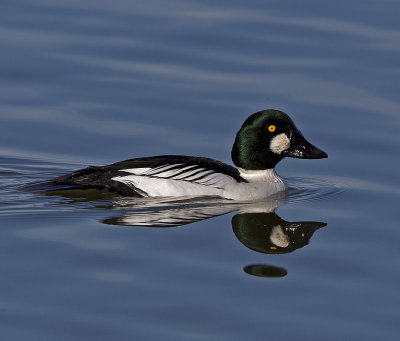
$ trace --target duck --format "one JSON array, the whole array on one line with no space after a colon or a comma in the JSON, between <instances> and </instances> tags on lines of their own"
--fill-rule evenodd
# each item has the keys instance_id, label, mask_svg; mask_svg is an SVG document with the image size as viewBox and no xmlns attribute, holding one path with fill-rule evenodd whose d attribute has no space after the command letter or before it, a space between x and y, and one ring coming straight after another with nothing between
<instances>
[{"instance_id":1,"label":"duck","mask_svg":"<svg viewBox=\"0 0 400 341\"><path fill-rule=\"evenodd\" d=\"M134 158L104 166L92 166L52 179L51 184L59 188L76 189L96 189L110 191L123 196L152 198L157 197L220 197L226 199L246 201L263 199L287 190L287 183L275 172L275 166L286 157L305 159L318 159L327 158L327 154L307 141L296 127L291 118L284 112L272 108L254 113L246 119L237 133L231 152L231 156L234 166L206 157L176 155L168 155Z\"/></svg>"}]
</instances>

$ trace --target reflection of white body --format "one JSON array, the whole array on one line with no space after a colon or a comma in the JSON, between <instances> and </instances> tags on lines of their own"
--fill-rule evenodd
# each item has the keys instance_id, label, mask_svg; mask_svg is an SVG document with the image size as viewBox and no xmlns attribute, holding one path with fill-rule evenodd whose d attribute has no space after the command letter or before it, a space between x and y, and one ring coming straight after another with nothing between
<instances>
[{"instance_id":1,"label":"reflection of white body","mask_svg":"<svg viewBox=\"0 0 400 341\"><path fill-rule=\"evenodd\" d=\"M198 166L188 166L179 168L179 164L174 165L169 165L159 168L155 177L153 168L144 168L122 169L128 175L118 176L111 179L137 188L146 193L146 196L153 197L184 196L220 196L228 199L243 200L255 200L267 197L274 194L285 190L286 186L282 178L277 175L274 169L270 169L258 171L247 171L239 169L241 177L248 182L239 182L231 176L202 168Z\"/></svg>"},{"instance_id":2,"label":"reflection of white body","mask_svg":"<svg viewBox=\"0 0 400 341\"><path fill-rule=\"evenodd\" d=\"M166 201L159 201L152 199L145 203L142 198L141 202L136 199L126 199L119 201L114 208L134 209L135 211L117 218L112 222L119 225L138 226L176 226L194 222L236 211L240 213L272 213L283 202L283 193L280 197L265 199L249 203L233 203L227 200L217 200L213 202L208 201L207 204L201 201L185 200L178 201L174 200ZM153 209L155 205L158 209Z\"/></svg>"}]
</instances>

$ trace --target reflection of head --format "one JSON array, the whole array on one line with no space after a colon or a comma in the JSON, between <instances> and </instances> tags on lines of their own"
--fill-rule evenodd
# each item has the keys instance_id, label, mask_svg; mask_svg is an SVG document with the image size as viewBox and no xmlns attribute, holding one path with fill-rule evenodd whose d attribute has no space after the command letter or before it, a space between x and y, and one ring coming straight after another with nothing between
<instances>
[{"instance_id":1,"label":"reflection of head","mask_svg":"<svg viewBox=\"0 0 400 341\"><path fill-rule=\"evenodd\" d=\"M288 222L282 219L274 213L242 213L235 215L232 219L232 224L233 230L237 238L247 247L255 251L259 252L272 254L287 253L291 252L308 244L310 239L315 231L320 228L326 226L326 223L316 222Z\"/></svg>"}]
</instances>

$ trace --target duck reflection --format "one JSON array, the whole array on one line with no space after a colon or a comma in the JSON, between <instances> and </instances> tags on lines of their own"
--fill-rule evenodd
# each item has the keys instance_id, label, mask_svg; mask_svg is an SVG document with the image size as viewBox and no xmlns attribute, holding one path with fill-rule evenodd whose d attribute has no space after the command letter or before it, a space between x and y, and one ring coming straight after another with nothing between
<instances>
[{"instance_id":1,"label":"duck reflection","mask_svg":"<svg viewBox=\"0 0 400 341\"><path fill-rule=\"evenodd\" d=\"M103 223L117 225L151 227L170 227L183 225L233 212L237 212L233 217L231 222L234 234L244 246L254 251L267 254L280 254L289 253L308 244L315 231L327 225L323 222L307 221L290 222L283 219L274 212L282 203L282 197L250 203L234 203L217 201L213 204L202 204L198 202L190 204L186 201L183 206L176 206L178 202L170 202L171 207L167 206L161 209L138 211L103 220ZM254 276L276 278L286 276L288 271L283 268L265 264L256 264L243 267L244 272Z\"/></svg>"},{"instance_id":2,"label":"duck reflection","mask_svg":"<svg viewBox=\"0 0 400 341\"><path fill-rule=\"evenodd\" d=\"M275 213L238 213L232 219L232 225L234 233L244 246L252 250L263 253L272 254L276 254L289 253L308 244L311 237L316 230L327 225L326 223L309 221L301 222L289 222L282 219Z\"/></svg>"},{"instance_id":3,"label":"duck reflection","mask_svg":"<svg viewBox=\"0 0 400 341\"><path fill-rule=\"evenodd\" d=\"M266 254L284 254L292 252L307 245L315 231L327 225L323 222L305 221L289 222L276 215L275 210L284 203L286 193L282 193L276 196L258 201L241 203L217 198L182 198L177 200L176 198L158 200L150 199L133 199L125 198L108 200L96 192L85 193L86 198L80 192L78 196L74 191L75 196L67 195L74 202L79 203L83 201L92 202L97 201L96 207L107 208L121 214L101 221L105 224L128 226L162 228L180 226L226 214L236 212L231 221L234 234L245 247L254 251ZM281 277L286 276L287 270L283 268L265 264L246 265L242 270L248 274L260 277ZM60 195L60 193L48 193L48 195Z\"/></svg>"},{"instance_id":4,"label":"duck reflection","mask_svg":"<svg viewBox=\"0 0 400 341\"><path fill-rule=\"evenodd\" d=\"M289 253L308 244L314 232L318 229L327 225L326 223L309 221L301 222L289 222L282 219L275 213L253 213L244 213L242 212L235 215L232 219L233 232L240 242L248 248L255 251L268 254L278 254ZM275 278L287 276L287 269L265 264L257 264L255 265L249 265L243 268L244 272L253 276Z\"/></svg>"},{"instance_id":5,"label":"duck reflection","mask_svg":"<svg viewBox=\"0 0 400 341\"><path fill-rule=\"evenodd\" d=\"M103 220L105 224L130 226L155 227L171 227L184 225L233 212L237 212L232 219L232 226L234 234L243 245L252 250L263 253L272 254L278 254L289 253L308 244L315 231L327 225L326 223L310 221L289 222L281 218L274 212L280 203L279 199L258 201L257 202L245 203L215 202L214 204L197 202L191 203L187 201L183 202L162 202L166 206L155 209L146 208L139 204L143 210L139 210L137 200L135 204L135 211ZM126 203L119 208L129 208Z\"/></svg>"}]
</instances>

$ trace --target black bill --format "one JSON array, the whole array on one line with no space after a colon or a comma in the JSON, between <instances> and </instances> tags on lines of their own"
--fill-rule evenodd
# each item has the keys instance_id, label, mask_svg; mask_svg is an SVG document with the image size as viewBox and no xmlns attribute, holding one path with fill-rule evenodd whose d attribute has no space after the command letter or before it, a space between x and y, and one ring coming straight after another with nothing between
<instances>
[{"instance_id":1,"label":"black bill","mask_svg":"<svg viewBox=\"0 0 400 341\"><path fill-rule=\"evenodd\" d=\"M317 159L326 158L329 156L325 152L318 148L313 145L306 140L299 131L294 131L290 136L290 147L282 152L282 155L286 157L300 158L303 159Z\"/></svg>"}]
</instances>

